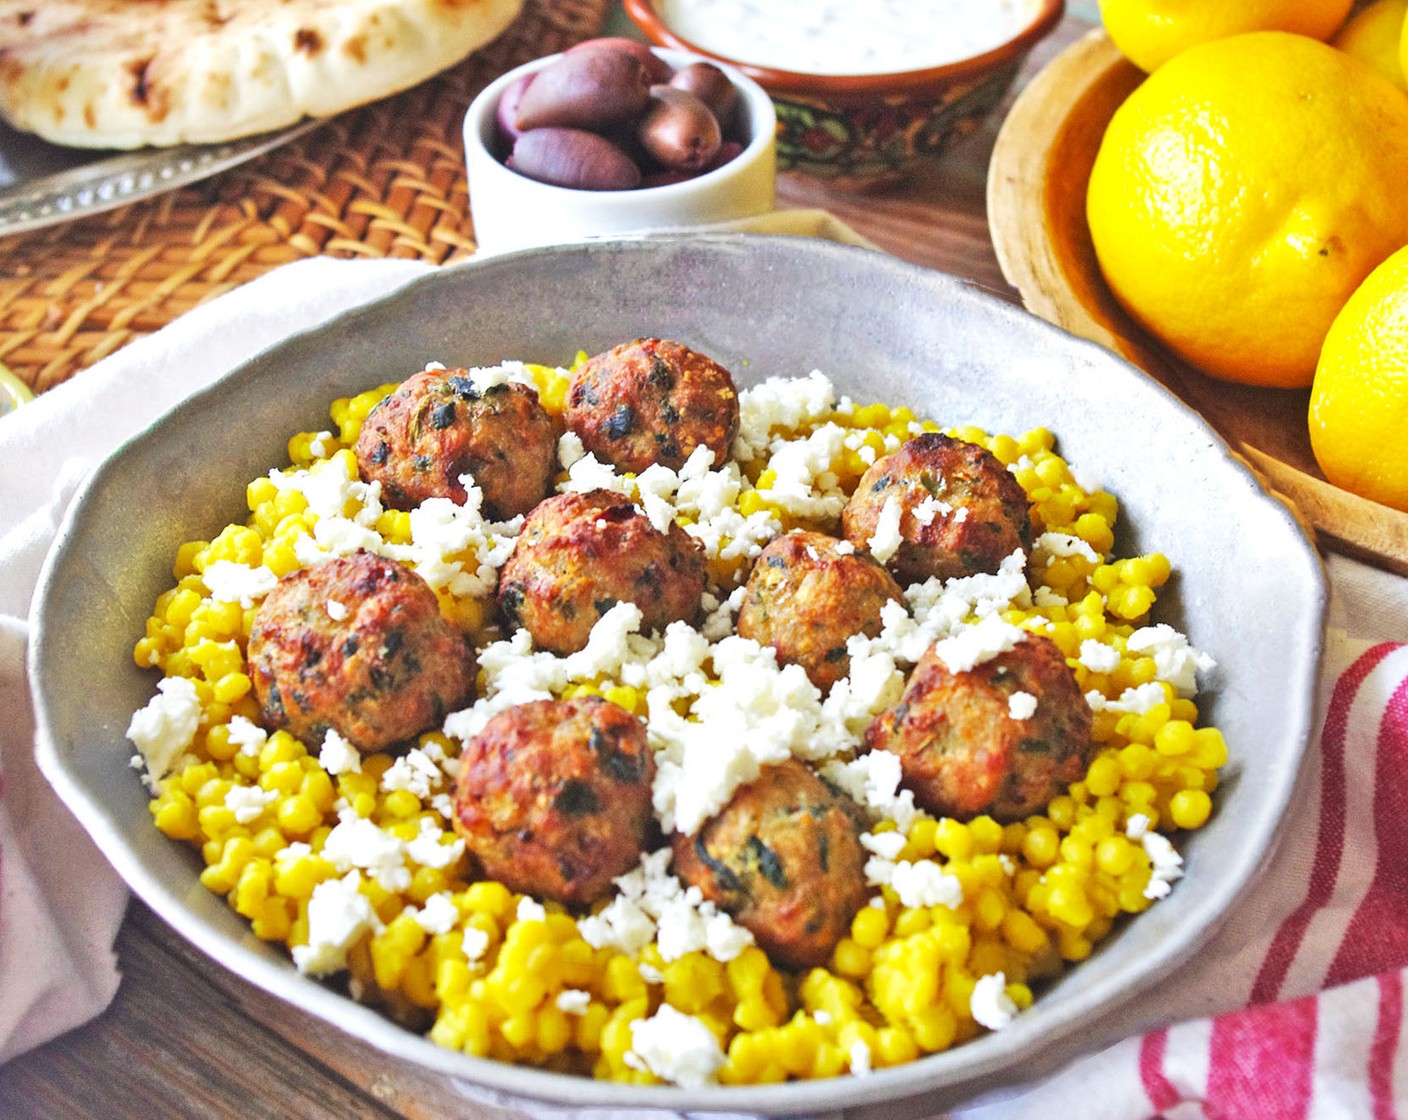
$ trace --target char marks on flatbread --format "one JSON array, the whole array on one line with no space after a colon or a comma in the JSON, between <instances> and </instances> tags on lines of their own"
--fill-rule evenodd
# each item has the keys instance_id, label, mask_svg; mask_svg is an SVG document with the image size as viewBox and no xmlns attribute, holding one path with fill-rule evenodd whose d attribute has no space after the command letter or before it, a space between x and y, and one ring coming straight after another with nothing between
<instances>
[{"instance_id":1,"label":"char marks on flatbread","mask_svg":"<svg viewBox=\"0 0 1408 1120\"><path fill-rule=\"evenodd\" d=\"M499 35L518 15L524 0L0 0L0 114L12 125L63 145L110 148L219 142L287 126L307 116L324 117L405 89L452 65Z\"/></svg>"}]
</instances>

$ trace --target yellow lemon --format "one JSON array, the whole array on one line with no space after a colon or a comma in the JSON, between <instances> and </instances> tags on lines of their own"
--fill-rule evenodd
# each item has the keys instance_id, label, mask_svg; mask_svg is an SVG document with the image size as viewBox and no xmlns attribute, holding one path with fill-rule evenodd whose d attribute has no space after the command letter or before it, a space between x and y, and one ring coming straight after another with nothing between
<instances>
[{"instance_id":1,"label":"yellow lemon","mask_svg":"<svg viewBox=\"0 0 1408 1120\"><path fill-rule=\"evenodd\" d=\"M1369 275L1336 317L1326 338L1310 395L1309 426L1312 450L1327 478L1338 487L1408 512L1408 247L1393 254Z\"/></svg>"},{"instance_id":2,"label":"yellow lemon","mask_svg":"<svg viewBox=\"0 0 1408 1120\"><path fill-rule=\"evenodd\" d=\"M1116 111L1101 142L1088 187L1087 216L1099 264L1115 296L1139 323L1184 359L1219 378L1288 388L1309 386L1328 324L1371 269L1408 241L1408 98L1366 64L1315 40L1280 32L1258 32L1207 43L1185 52L1151 75Z\"/></svg>"},{"instance_id":3,"label":"yellow lemon","mask_svg":"<svg viewBox=\"0 0 1408 1120\"><path fill-rule=\"evenodd\" d=\"M1326 40L1340 27L1350 9L1353 0L1100 0L1099 8L1106 31L1122 53L1142 69L1150 73L1181 51L1202 43L1250 31L1281 30Z\"/></svg>"},{"instance_id":4,"label":"yellow lemon","mask_svg":"<svg viewBox=\"0 0 1408 1120\"><path fill-rule=\"evenodd\" d=\"M1365 61L1401 88L1408 89L1404 67L1400 60L1400 49L1408 7L1408 0L1376 0L1350 18L1329 43L1333 46Z\"/></svg>"}]
</instances>

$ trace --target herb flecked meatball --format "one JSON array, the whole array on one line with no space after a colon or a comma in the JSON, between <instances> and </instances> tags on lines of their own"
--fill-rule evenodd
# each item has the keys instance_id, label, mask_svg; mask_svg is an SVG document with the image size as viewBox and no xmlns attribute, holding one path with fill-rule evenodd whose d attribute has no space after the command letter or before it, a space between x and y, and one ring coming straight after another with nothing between
<instances>
[{"instance_id":1,"label":"herb flecked meatball","mask_svg":"<svg viewBox=\"0 0 1408 1120\"><path fill-rule=\"evenodd\" d=\"M1091 710L1058 646L1045 636L1030 634L1011 649L960 673L951 671L931 647L917 663L897 706L873 720L866 737L868 747L892 751L900 757L903 786L914 792L915 802L933 814L966 819L983 812L1007 822L1037 811L1084 772L1091 750Z\"/></svg>"},{"instance_id":2,"label":"herb flecked meatball","mask_svg":"<svg viewBox=\"0 0 1408 1120\"><path fill-rule=\"evenodd\" d=\"M856 633L873 637L881 631L881 610L887 601L903 603L902 591L886 570L868 554L843 548L841 542L819 532L796 531L775 537L758 556L747 583L738 616L737 632L774 649L780 664L800 664L813 684L824 694L849 671L850 661L846 648L847 638Z\"/></svg>"},{"instance_id":3,"label":"herb flecked meatball","mask_svg":"<svg viewBox=\"0 0 1408 1120\"><path fill-rule=\"evenodd\" d=\"M996 572L1004 559L1017 550L1031 551L1032 530L1028 498L1020 484L995 456L981 446L936 433L925 433L868 467L842 514L844 536L859 548L868 548L889 499L899 504L901 544L886 565L902 584Z\"/></svg>"},{"instance_id":4,"label":"herb flecked meatball","mask_svg":"<svg viewBox=\"0 0 1408 1120\"><path fill-rule=\"evenodd\" d=\"M510 627L525 627L539 647L563 655L585 647L594 624L618 602L630 601L642 609L644 630L662 630L675 620L695 621L705 588L705 565L695 542L674 522L662 534L624 495L608 490L563 493L543 501L527 516L513 551L500 573L497 596L501 611Z\"/></svg>"},{"instance_id":5,"label":"herb flecked meatball","mask_svg":"<svg viewBox=\"0 0 1408 1120\"><path fill-rule=\"evenodd\" d=\"M375 406L364 423L355 450L363 479L381 482L383 502L396 509L412 509L428 498L443 497L462 505L468 496L459 478L468 472L483 493L485 515L502 520L526 513L549 493L556 468L557 425L541 404L533 387L509 381L480 389L466 369L426 370L415 374Z\"/></svg>"},{"instance_id":6,"label":"herb flecked meatball","mask_svg":"<svg viewBox=\"0 0 1408 1120\"><path fill-rule=\"evenodd\" d=\"M472 696L476 668L472 646L458 629L442 616L436 595L415 571L398 562L363 551L333 559L287 574L261 603L253 622L246 660L267 727L287 730L314 748L331 728L363 752L376 752L441 724L448 713L464 705Z\"/></svg>"},{"instance_id":7,"label":"herb flecked meatball","mask_svg":"<svg viewBox=\"0 0 1408 1120\"><path fill-rule=\"evenodd\" d=\"M715 467L723 466L739 426L738 394L730 371L706 356L673 341L649 338L626 343L589 359L573 373L568 389L564 417L569 429L579 435L586 450L623 472L641 472L656 462L677 470L699 445L713 450Z\"/></svg>"},{"instance_id":8,"label":"herb flecked meatball","mask_svg":"<svg viewBox=\"0 0 1408 1120\"><path fill-rule=\"evenodd\" d=\"M864 873L866 854L859 840L862 824L857 805L831 787L802 762L793 759L763 768L757 778L739 788L725 807L692 836L676 833L672 839L675 874L750 930L761 947L775 960L798 969L825 964L869 894Z\"/></svg>"},{"instance_id":9,"label":"herb flecked meatball","mask_svg":"<svg viewBox=\"0 0 1408 1120\"><path fill-rule=\"evenodd\" d=\"M643 724L629 712L596 696L585 696L569 701L547 700L524 703L500 713L467 742L461 755L455 790L454 827L488 875L517 891L575 906L587 905L611 893L613 879L634 868L656 826L650 802L655 763Z\"/></svg>"}]
</instances>

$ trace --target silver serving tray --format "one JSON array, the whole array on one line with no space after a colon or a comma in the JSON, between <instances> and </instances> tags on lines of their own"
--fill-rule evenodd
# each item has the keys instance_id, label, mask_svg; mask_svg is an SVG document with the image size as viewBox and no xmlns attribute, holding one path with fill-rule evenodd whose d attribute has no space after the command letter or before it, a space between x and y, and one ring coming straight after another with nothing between
<instances>
[{"instance_id":1,"label":"silver serving tray","mask_svg":"<svg viewBox=\"0 0 1408 1120\"><path fill-rule=\"evenodd\" d=\"M280 130L221 144L150 148L127 152L60 147L0 123L0 235L23 232L94 214L179 188L254 158L303 135L322 122L311 120Z\"/></svg>"},{"instance_id":2,"label":"silver serving tray","mask_svg":"<svg viewBox=\"0 0 1408 1120\"><path fill-rule=\"evenodd\" d=\"M41 768L134 891L190 941L244 978L385 1051L499 1096L585 1108L634 1107L774 1114L930 1115L985 1090L1021 1083L1155 1020L1158 1001L1134 999L1160 983L1179 983L1177 972L1225 917L1265 863L1291 794L1309 737L1327 593L1320 561L1285 506L1270 496L1205 422L1133 366L957 279L862 249L796 238L727 235L589 244L516 253L439 271L332 323L278 344L166 415L100 465L71 509L41 578L29 649ZM198 883L198 854L155 831L124 734L129 718L155 691L152 674L135 669L130 652L158 593L168 586L175 547L245 516L244 481L285 462L288 435L325 425L329 401L408 374L429 359L473 367L511 357L555 363L649 333L675 337L725 363L744 382L820 369L856 399L907 403L941 422L971 422L1010 433L1049 426L1067 460L1097 474L1122 503L1116 550L1121 556L1162 549L1175 567L1155 617L1177 626L1220 663L1201 702L1204 716L1224 729L1231 754L1208 826L1178 842L1187 864L1170 897L1128 923L1050 987L1007 1028L938 1055L859 1078L741 1088L640 1087L598 1082L448 1052L294 969L285 951L256 941L246 922Z\"/></svg>"}]
</instances>

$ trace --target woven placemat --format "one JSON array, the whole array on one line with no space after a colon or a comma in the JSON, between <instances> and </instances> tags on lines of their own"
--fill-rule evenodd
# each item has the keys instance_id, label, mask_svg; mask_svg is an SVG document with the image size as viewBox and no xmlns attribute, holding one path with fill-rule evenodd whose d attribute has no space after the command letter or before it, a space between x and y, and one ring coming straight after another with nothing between
<instances>
[{"instance_id":1,"label":"woven placemat","mask_svg":"<svg viewBox=\"0 0 1408 1120\"><path fill-rule=\"evenodd\" d=\"M303 137L258 159L189 187L103 214L0 240L0 360L38 393L52 387L132 340L156 330L182 313L281 264L310 256L414 258L442 264L475 252L461 139L462 118L475 93L508 69L600 33L610 0L528 0L520 17L499 39L453 69L407 92L334 118Z\"/></svg>"}]
</instances>

